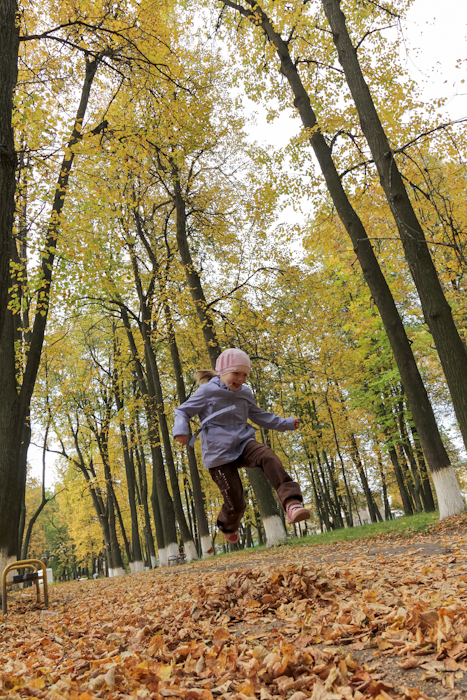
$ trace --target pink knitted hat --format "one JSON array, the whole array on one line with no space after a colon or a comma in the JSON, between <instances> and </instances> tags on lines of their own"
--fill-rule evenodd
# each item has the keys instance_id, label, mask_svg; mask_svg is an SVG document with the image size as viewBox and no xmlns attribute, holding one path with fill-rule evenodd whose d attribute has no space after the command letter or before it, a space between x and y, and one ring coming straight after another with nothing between
<instances>
[{"instance_id":1,"label":"pink knitted hat","mask_svg":"<svg viewBox=\"0 0 467 700\"><path fill-rule=\"evenodd\" d=\"M251 368L251 362L249 356L241 350L234 348L229 348L222 352L217 359L216 364L216 371L221 375L223 375L233 371L245 371L249 373Z\"/></svg>"}]
</instances>

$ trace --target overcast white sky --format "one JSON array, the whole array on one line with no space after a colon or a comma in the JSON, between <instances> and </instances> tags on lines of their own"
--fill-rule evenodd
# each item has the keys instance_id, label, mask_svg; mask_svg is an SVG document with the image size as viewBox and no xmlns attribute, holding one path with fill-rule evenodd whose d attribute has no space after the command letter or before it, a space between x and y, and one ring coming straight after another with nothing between
<instances>
[{"instance_id":1,"label":"overcast white sky","mask_svg":"<svg viewBox=\"0 0 467 700\"><path fill-rule=\"evenodd\" d=\"M409 68L413 77L424 86L424 93L428 99L439 96L447 97L446 111L452 119L467 117L467 3L463 0L416 0L409 14L408 20L405 24L405 33L408 39L409 53ZM456 68L456 63L461 60L461 68Z\"/></svg>"},{"instance_id":2,"label":"overcast white sky","mask_svg":"<svg viewBox=\"0 0 467 700\"><path fill-rule=\"evenodd\" d=\"M404 27L407 50L406 57L408 70L423 89L423 96L427 99L442 97L448 98L445 109L447 118L459 119L467 116L467 0L415 0ZM296 133L299 128L298 122L290 124L291 115L284 115L272 124L267 124L265 119L258 118L256 126L252 125L251 132L252 138L259 141L284 146L291 133ZM31 445L28 455L28 459L33 468L34 475L41 478L42 451ZM48 455L47 461L48 466L47 483L50 487L54 477L53 466L55 460L53 455ZM455 68L460 59L461 67Z\"/></svg>"},{"instance_id":3,"label":"overcast white sky","mask_svg":"<svg viewBox=\"0 0 467 700\"><path fill-rule=\"evenodd\" d=\"M449 119L459 119L467 116L467 0L415 0L407 19L403 24L403 31L406 44L406 52L403 57L410 74L423 90L423 97L427 100L443 97L448 99L444 110ZM282 115L270 125L258 114L256 125L251 125L250 131L253 139L282 147L286 145L291 134L299 132L300 123L291 111ZM455 68L460 59L462 68Z\"/></svg>"}]
</instances>

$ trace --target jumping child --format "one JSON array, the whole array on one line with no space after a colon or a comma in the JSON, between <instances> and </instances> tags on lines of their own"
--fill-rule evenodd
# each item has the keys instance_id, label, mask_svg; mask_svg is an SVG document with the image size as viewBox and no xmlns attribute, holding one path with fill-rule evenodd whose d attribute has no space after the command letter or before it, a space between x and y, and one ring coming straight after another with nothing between
<instances>
[{"instance_id":1,"label":"jumping child","mask_svg":"<svg viewBox=\"0 0 467 700\"><path fill-rule=\"evenodd\" d=\"M248 419L264 429L274 429L280 431L299 429L300 419L291 417L283 419L258 407L251 390L244 385L250 373L251 363L247 354L239 349L231 348L221 353L216 362L216 370L199 370L194 374L199 387L189 399L176 409L173 433L175 440L182 445L188 444L189 420L198 413L202 424L189 443L193 445L200 431L203 462L222 494L224 502L217 519L217 525L229 543L236 543L239 539L238 528L246 506L242 485L238 471L240 467L260 467L276 492L280 502L286 512L289 525L308 519L311 513L301 505L303 500L299 485L287 474L280 460L270 447L255 440L255 429L247 423Z\"/></svg>"}]
</instances>

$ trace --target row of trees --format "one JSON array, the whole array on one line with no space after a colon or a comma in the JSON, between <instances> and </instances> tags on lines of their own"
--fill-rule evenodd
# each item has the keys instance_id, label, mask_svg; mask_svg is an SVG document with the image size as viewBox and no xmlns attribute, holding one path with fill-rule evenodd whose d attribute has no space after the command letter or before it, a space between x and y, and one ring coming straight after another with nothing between
<instances>
[{"instance_id":1,"label":"row of trees","mask_svg":"<svg viewBox=\"0 0 467 700\"><path fill-rule=\"evenodd\" d=\"M400 18L406 3L348 5L340 2L240 4L222 0L213 36L201 29L213 8L196 5L62 4L16 14L14 2L2 3L1 25L7 36L1 120L6 156L1 160L4 203L2 225L10 254L9 273L1 278L4 316L0 342L0 370L5 399L0 408L0 565L15 558L26 527L24 508L31 400L34 424L42 427L48 447L61 454L63 486L76 497L81 482L99 534L88 554L99 555L103 541L110 572L119 574L127 560L135 571L157 556L163 564L183 545L188 560L210 551L218 499L194 449L181 453L170 440L171 409L193 391L192 371L215 361L224 346L242 346L254 360L251 384L261 406L280 413L301 415L304 427L299 435L261 435L279 452L314 504L316 524L328 528L354 524L363 499L372 520L390 516L391 502L399 500L406 513L439 507L442 518L465 508L452 464L458 465L457 451L441 433L434 413L454 408L463 439L467 437L464 285L464 133L455 125L442 125L436 113L423 109L395 54L400 38L389 43L382 31L388 19ZM272 112L294 104L304 129L283 152L248 144L238 92L240 86ZM261 471L247 474L251 509L245 543L254 535L272 544L285 538L284 521ZM278 223L284 206L299 201L314 211L309 224L300 228ZM309 144L325 178L314 173ZM17 44L21 46L19 76L15 73ZM12 154L12 126L15 130L17 163Z\"/></svg>"}]
</instances>

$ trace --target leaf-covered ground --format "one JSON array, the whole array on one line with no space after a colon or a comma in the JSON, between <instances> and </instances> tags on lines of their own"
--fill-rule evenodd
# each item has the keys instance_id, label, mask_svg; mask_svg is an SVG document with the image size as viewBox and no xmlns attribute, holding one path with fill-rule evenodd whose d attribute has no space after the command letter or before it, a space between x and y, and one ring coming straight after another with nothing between
<instances>
[{"instance_id":1,"label":"leaf-covered ground","mask_svg":"<svg viewBox=\"0 0 467 700\"><path fill-rule=\"evenodd\" d=\"M49 700L89 700L93 698L179 698L185 700L307 700L411 700L467 697L467 520L464 516L437 524L427 535L417 534L413 540L380 538L322 547L289 547L242 553L203 562L114 579L53 585L49 611L37 608L32 589L12 593L8 617L0 623L0 695L15 699L32 696Z\"/></svg>"}]
</instances>

